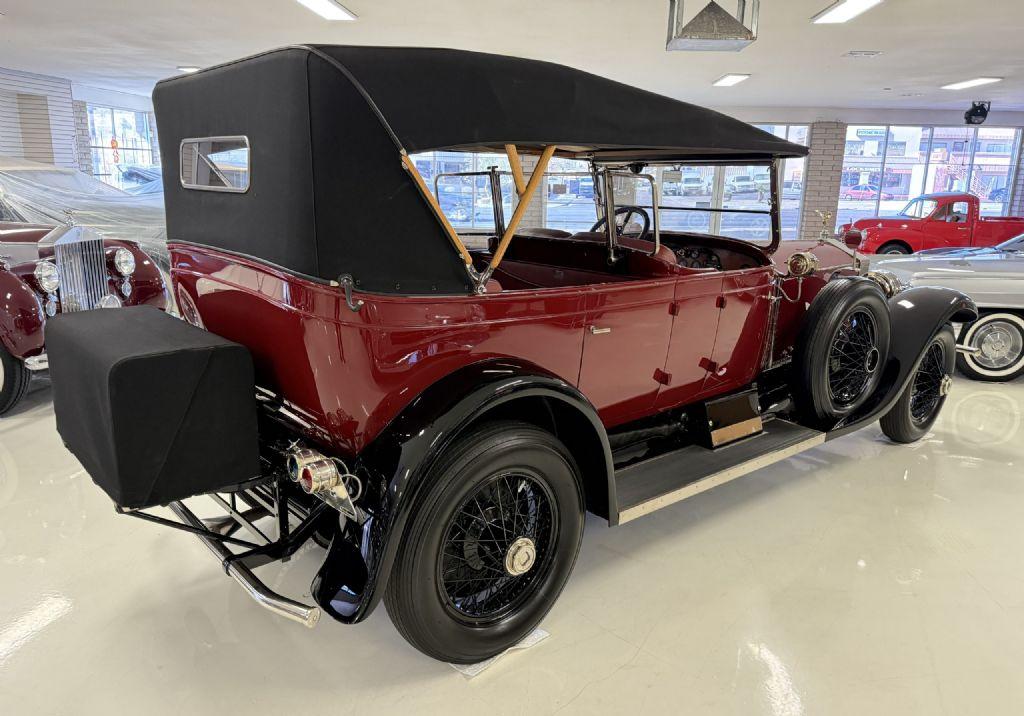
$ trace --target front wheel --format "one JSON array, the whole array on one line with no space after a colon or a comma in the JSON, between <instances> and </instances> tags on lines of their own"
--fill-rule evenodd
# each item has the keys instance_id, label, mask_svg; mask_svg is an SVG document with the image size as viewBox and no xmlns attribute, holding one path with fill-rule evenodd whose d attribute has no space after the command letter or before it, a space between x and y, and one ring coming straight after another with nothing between
<instances>
[{"instance_id":1,"label":"front wheel","mask_svg":"<svg viewBox=\"0 0 1024 716\"><path fill-rule=\"evenodd\" d=\"M1005 382L1024 374L1024 317L1011 313L1000 312L983 315L976 321L965 326L961 333L961 343L978 351L957 356L957 366L964 375L975 380L995 382Z\"/></svg>"},{"instance_id":2,"label":"front wheel","mask_svg":"<svg viewBox=\"0 0 1024 716\"><path fill-rule=\"evenodd\" d=\"M526 423L506 421L487 424L459 439L431 470L415 503L386 589L385 602L390 617L403 637L427 656L454 663L474 663L493 657L519 642L537 626L557 599L574 565L582 538L585 507L577 466L565 446L551 434Z\"/></svg>"},{"instance_id":3,"label":"front wheel","mask_svg":"<svg viewBox=\"0 0 1024 716\"><path fill-rule=\"evenodd\" d=\"M895 243L884 244L876 253L883 255L907 255L912 252L905 245L893 242Z\"/></svg>"},{"instance_id":4,"label":"front wheel","mask_svg":"<svg viewBox=\"0 0 1024 716\"><path fill-rule=\"evenodd\" d=\"M912 379L895 404L880 420L881 428L886 436L897 443L912 443L923 437L934 423L945 402L952 381L951 377L955 364L956 345L952 327L947 325L930 342Z\"/></svg>"},{"instance_id":5,"label":"front wheel","mask_svg":"<svg viewBox=\"0 0 1024 716\"><path fill-rule=\"evenodd\" d=\"M14 408L24 396L28 388L30 380L30 373L22 362L9 353L4 347L0 344L0 417Z\"/></svg>"}]
</instances>

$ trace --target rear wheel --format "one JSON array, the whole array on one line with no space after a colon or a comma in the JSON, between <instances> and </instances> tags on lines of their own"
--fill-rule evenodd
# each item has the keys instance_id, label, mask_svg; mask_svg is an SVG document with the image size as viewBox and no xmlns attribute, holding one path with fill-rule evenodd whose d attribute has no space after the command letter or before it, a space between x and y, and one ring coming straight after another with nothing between
<instances>
[{"instance_id":1,"label":"rear wheel","mask_svg":"<svg viewBox=\"0 0 1024 716\"><path fill-rule=\"evenodd\" d=\"M30 373L21 361L13 356L4 348L0 345L0 417L14 408L24 396L28 388L30 380Z\"/></svg>"},{"instance_id":2,"label":"rear wheel","mask_svg":"<svg viewBox=\"0 0 1024 716\"><path fill-rule=\"evenodd\" d=\"M878 384L888 356L889 342L889 311L884 295L874 282L861 279L840 279L828 283L815 298L807 313L794 358L799 384L796 396L808 418L822 424L835 421L852 413L870 396Z\"/></svg>"},{"instance_id":3,"label":"rear wheel","mask_svg":"<svg viewBox=\"0 0 1024 716\"><path fill-rule=\"evenodd\" d=\"M951 326L945 326L930 342L912 379L895 404L880 421L883 433L895 442L908 443L918 440L931 428L944 404L952 382L951 376L955 365L955 339Z\"/></svg>"},{"instance_id":4,"label":"rear wheel","mask_svg":"<svg viewBox=\"0 0 1024 716\"><path fill-rule=\"evenodd\" d=\"M961 344L977 349L977 353L957 355L957 366L964 375L975 380L998 382L1005 382L1024 374L1024 318L1013 313L1002 312L986 314L963 328L961 334Z\"/></svg>"},{"instance_id":5,"label":"rear wheel","mask_svg":"<svg viewBox=\"0 0 1024 716\"><path fill-rule=\"evenodd\" d=\"M533 630L556 601L574 565L582 538L584 503L577 466L565 446L549 433L524 423L508 421L488 424L459 439L432 470L415 505L384 595L388 612L400 633L415 647L431 657L455 663L474 663L491 657L518 643Z\"/></svg>"}]
</instances>

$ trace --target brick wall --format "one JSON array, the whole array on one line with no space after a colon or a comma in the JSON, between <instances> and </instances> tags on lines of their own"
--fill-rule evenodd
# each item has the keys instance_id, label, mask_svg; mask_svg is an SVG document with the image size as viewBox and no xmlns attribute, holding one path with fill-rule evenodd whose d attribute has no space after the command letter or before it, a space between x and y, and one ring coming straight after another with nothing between
<instances>
[{"instance_id":1,"label":"brick wall","mask_svg":"<svg viewBox=\"0 0 1024 716\"><path fill-rule=\"evenodd\" d=\"M86 102L77 100L72 102L75 133L76 153L79 171L92 175L92 158L87 106Z\"/></svg>"},{"instance_id":2,"label":"brick wall","mask_svg":"<svg viewBox=\"0 0 1024 716\"><path fill-rule=\"evenodd\" d=\"M841 122L820 122L810 124L810 152L806 167L802 218L798 236L802 239L814 239L819 236L822 228L822 222L816 211L829 212L834 218L837 213L847 126Z\"/></svg>"}]
</instances>

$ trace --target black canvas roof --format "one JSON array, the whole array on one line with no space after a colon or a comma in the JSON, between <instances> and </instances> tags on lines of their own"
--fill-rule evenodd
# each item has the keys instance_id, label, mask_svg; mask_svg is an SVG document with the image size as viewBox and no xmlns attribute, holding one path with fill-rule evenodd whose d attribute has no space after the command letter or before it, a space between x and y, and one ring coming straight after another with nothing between
<instances>
[{"instance_id":1,"label":"black canvas roof","mask_svg":"<svg viewBox=\"0 0 1024 716\"><path fill-rule=\"evenodd\" d=\"M553 63L457 50L383 47L302 46L284 48L158 83L153 95L162 153L169 239L200 243L261 258L294 271L328 280L350 273L363 290L402 293L451 293L472 290L461 260L400 162L399 153L446 149L503 151L504 144L515 144L525 153L556 144L560 155L627 161L652 160L758 162L805 155L807 150L725 115ZM178 180L180 142L186 138L245 135L250 143L251 182L245 195L184 189Z\"/></svg>"}]
</instances>

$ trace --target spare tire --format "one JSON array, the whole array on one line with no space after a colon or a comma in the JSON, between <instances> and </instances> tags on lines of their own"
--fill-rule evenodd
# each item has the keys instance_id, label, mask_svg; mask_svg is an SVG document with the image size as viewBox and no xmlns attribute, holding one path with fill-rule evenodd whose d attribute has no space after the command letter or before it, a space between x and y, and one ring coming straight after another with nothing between
<instances>
[{"instance_id":1,"label":"spare tire","mask_svg":"<svg viewBox=\"0 0 1024 716\"><path fill-rule=\"evenodd\" d=\"M890 340L890 316L885 296L874 281L860 278L846 278L830 281L816 296L807 312L796 346L794 364L797 380L795 396L798 405L807 418L819 424L833 422L850 414L863 404L878 386L888 356Z\"/></svg>"}]
</instances>

